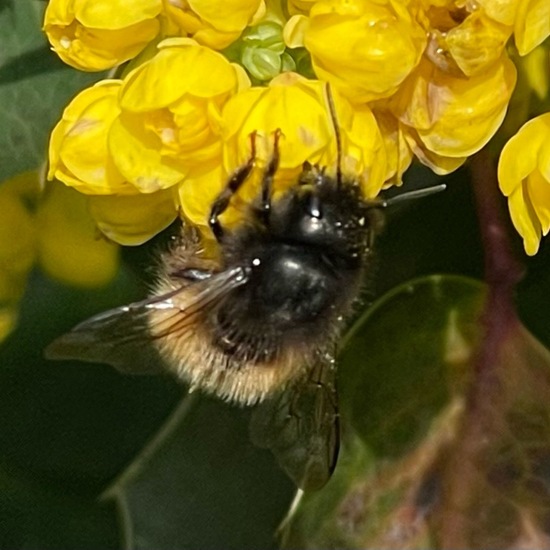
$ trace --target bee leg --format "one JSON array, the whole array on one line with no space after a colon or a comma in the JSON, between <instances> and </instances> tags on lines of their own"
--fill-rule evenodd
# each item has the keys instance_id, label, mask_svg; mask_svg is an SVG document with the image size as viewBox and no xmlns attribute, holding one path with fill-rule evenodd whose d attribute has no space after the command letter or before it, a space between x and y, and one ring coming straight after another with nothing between
<instances>
[{"instance_id":1,"label":"bee leg","mask_svg":"<svg viewBox=\"0 0 550 550\"><path fill-rule=\"evenodd\" d=\"M262 180L260 215L265 225L269 226L269 219L271 208L271 198L273 181L278 168L280 159L279 144L279 139L283 132L278 128L274 133L273 154L264 172Z\"/></svg>"},{"instance_id":2,"label":"bee leg","mask_svg":"<svg viewBox=\"0 0 550 550\"><path fill-rule=\"evenodd\" d=\"M256 145L255 141L256 135L256 131L250 135L251 141L251 154L247 162L233 173L223 190L219 194L212 205L208 222L211 229L219 243L223 235L223 229L219 221L219 216L226 210L229 205L231 198L246 180L254 167L256 154Z\"/></svg>"}]
</instances>

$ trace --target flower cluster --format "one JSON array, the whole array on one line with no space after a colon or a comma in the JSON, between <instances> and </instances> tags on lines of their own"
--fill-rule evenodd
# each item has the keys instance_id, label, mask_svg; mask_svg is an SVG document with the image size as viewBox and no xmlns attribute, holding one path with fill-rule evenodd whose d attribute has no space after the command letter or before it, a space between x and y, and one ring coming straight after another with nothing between
<instances>
[{"instance_id":1,"label":"flower cluster","mask_svg":"<svg viewBox=\"0 0 550 550\"><path fill-rule=\"evenodd\" d=\"M258 177L273 153L273 135L279 129L281 166L274 185L276 194L292 184L305 161L335 170L337 159L335 125L341 135L341 169L356 178L366 197L374 197L382 188L399 183L414 157L440 175L453 171L488 143L504 120L518 76L529 84L520 99L527 105L534 93L544 105L550 62L543 43L550 33L550 3L543 0L477 0L235 0L219 2L196 0L49 0L44 27L54 50L69 64L85 70L101 70L132 60L117 70L116 76L80 93L66 109L50 140L50 175L88 195L90 207L99 228L112 240L125 244L139 244L167 226L178 214L203 229L206 236L209 207L233 171L250 157L251 134L256 141L256 171L222 221L229 224L238 219L241 208L257 194ZM499 168L502 191L508 196L513 222L523 238L528 254L536 253L540 237L550 229L550 167L547 155L549 136L548 114L531 122L504 148ZM522 161L517 151L528 143L536 143ZM335 112L333 117L326 95L329 89Z\"/></svg>"}]
</instances>

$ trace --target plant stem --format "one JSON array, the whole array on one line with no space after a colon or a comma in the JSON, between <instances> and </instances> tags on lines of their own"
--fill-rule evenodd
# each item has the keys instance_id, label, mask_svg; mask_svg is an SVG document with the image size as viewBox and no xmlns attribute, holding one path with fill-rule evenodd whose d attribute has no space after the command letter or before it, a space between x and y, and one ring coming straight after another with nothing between
<instances>
[{"instance_id":1,"label":"plant stem","mask_svg":"<svg viewBox=\"0 0 550 550\"><path fill-rule=\"evenodd\" d=\"M485 280L488 286L488 292L482 320L484 335L475 360L473 376L462 430L446 475L445 492L443 496L443 512L440 521L440 540L442 549L473 548L469 535L475 521L475 498L484 482L482 468L483 460L502 427L503 418L502 393L502 381L504 374L501 367L503 345L509 337L519 326L514 303L514 291L523 274L523 268L515 257L509 235L509 221L503 206L503 199L499 191L494 161L486 151L481 151L471 161L472 180L485 258Z\"/></svg>"}]
</instances>

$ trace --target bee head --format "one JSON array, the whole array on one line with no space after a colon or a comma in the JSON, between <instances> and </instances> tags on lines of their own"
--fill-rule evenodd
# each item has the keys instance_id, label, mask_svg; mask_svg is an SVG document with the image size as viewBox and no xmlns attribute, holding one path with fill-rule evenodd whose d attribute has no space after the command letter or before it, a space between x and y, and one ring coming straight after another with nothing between
<instances>
[{"instance_id":1,"label":"bee head","mask_svg":"<svg viewBox=\"0 0 550 550\"><path fill-rule=\"evenodd\" d=\"M270 221L272 233L284 241L302 244L308 246L318 247L342 257L348 257L351 263L362 260L369 243L369 235L372 229L370 210L362 199L359 187L355 181L345 179L340 183L337 178L327 175L324 169L307 165L304 170L296 186L288 194L275 204Z\"/></svg>"}]
</instances>

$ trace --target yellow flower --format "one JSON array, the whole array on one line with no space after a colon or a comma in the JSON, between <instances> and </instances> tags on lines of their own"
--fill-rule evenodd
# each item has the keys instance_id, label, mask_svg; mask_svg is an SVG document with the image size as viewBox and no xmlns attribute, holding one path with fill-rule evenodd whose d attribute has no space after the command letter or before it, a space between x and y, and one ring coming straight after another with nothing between
<instances>
[{"instance_id":1,"label":"yellow flower","mask_svg":"<svg viewBox=\"0 0 550 550\"><path fill-rule=\"evenodd\" d=\"M244 72L221 55L186 38L165 40L160 44L158 54L129 73L124 80L103 81L80 93L66 109L51 138L49 179L56 178L84 193L97 196L90 202L93 215L100 229L112 240L125 245L140 244L166 227L177 216L177 189L169 190L185 180L207 178L220 167L222 151L220 123L222 106L239 88L250 84Z\"/></svg>"},{"instance_id":2,"label":"yellow flower","mask_svg":"<svg viewBox=\"0 0 550 550\"><path fill-rule=\"evenodd\" d=\"M136 246L142 244L167 227L173 222L177 215L176 202L173 189L168 189L146 194L138 193L134 195L101 195L89 197L88 203L91 214L98 228L108 239L125 246Z\"/></svg>"},{"instance_id":3,"label":"yellow flower","mask_svg":"<svg viewBox=\"0 0 550 550\"><path fill-rule=\"evenodd\" d=\"M198 228L206 238L212 239L213 237L208 224L209 213L213 202L226 183L228 178L228 173L223 169L221 161L215 169L204 174L196 174L185 179L178 187L178 202L183 218ZM224 225L228 218L225 214L222 218ZM247 150L250 151L250 141ZM234 211L232 221L235 220ZM228 212L233 212L231 207ZM236 201L232 201L233 206Z\"/></svg>"},{"instance_id":4,"label":"yellow flower","mask_svg":"<svg viewBox=\"0 0 550 550\"><path fill-rule=\"evenodd\" d=\"M358 179L365 197L371 199L377 196L388 179L393 176L388 160L387 145L387 136L383 137L378 125L377 120L371 110L366 104L361 107L354 107L351 116L351 124L344 119L343 123L337 121L342 137L342 169L345 175Z\"/></svg>"},{"instance_id":5,"label":"yellow flower","mask_svg":"<svg viewBox=\"0 0 550 550\"><path fill-rule=\"evenodd\" d=\"M521 0L519 3L514 26L514 36L516 45L520 55L526 55L545 40L550 34L550 2L547 0Z\"/></svg>"},{"instance_id":6,"label":"yellow flower","mask_svg":"<svg viewBox=\"0 0 550 550\"><path fill-rule=\"evenodd\" d=\"M472 4L472 6L478 5L487 15L495 21L504 25L513 26L515 21L518 5L524 0L477 0L476 4Z\"/></svg>"},{"instance_id":7,"label":"yellow flower","mask_svg":"<svg viewBox=\"0 0 550 550\"><path fill-rule=\"evenodd\" d=\"M550 90L550 59L548 49L543 46L539 46L533 50L521 60L526 80L530 88L541 102L546 98Z\"/></svg>"},{"instance_id":8,"label":"yellow flower","mask_svg":"<svg viewBox=\"0 0 550 550\"><path fill-rule=\"evenodd\" d=\"M511 28L514 32L515 44L521 56L526 55L545 40L550 34L550 3L546 0L478 0L477 3L485 12L492 19Z\"/></svg>"},{"instance_id":9,"label":"yellow flower","mask_svg":"<svg viewBox=\"0 0 550 550\"><path fill-rule=\"evenodd\" d=\"M318 78L326 81L354 102L363 102L387 97L393 94L418 63L426 44L425 32L412 16L402 1L390 0L375 3L367 0L321 0L312 6L309 17L298 15L291 18L285 29L285 39L289 47L305 46L311 55L313 68Z\"/></svg>"},{"instance_id":10,"label":"yellow flower","mask_svg":"<svg viewBox=\"0 0 550 550\"><path fill-rule=\"evenodd\" d=\"M508 204L513 224L518 232L522 236L526 253L533 256L538 250L541 235L547 235L550 229L550 113L546 113L526 123L508 142L503 149L499 160L498 171L498 177L501 190L508 199Z\"/></svg>"},{"instance_id":11,"label":"yellow flower","mask_svg":"<svg viewBox=\"0 0 550 550\"><path fill-rule=\"evenodd\" d=\"M136 189L127 183L114 164L108 148L107 137L112 124L120 113L118 100L121 84L121 80L104 80L78 94L66 108L61 119L52 132L49 147L49 179L55 178L76 189L81 192L90 194L135 193Z\"/></svg>"},{"instance_id":12,"label":"yellow flower","mask_svg":"<svg viewBox=\"0 0 550 550\"><path fill-rule=\"evenodd\" d=\"M326 85L318 81L310 81L294 73L284 73L271 81L269 87L255 87L241 92L230 99L223 111L222 123L224 151L223 169L216 181L186 182L181 186L180 199L184 214L196 224L204 226L210 206L232 172L250 158L252 138L256 147L256 168L249 182L243 186L221 222L231 224L242 217L241 209L257 197L262 173L273 154L275 131L280 130L279 148L280 162L273 189L275 197L295 183L305 161L328 168L328 173L336 174L337 151L334 126L326 100ZM373 114L367 106L355 112L345 99L333 93L337 117L337 122L342 141L342 169L344 173L358 179L366 196L371 197L376 195L382 187L387 172L384 142Z\"/></svg>"},{"instance_id":13,"label":"yellow flower","mask_svg":"<svg viewBox=\"0 0 550 550\"><path fill-rule=\"evenodd\" d=\"M427 20L432 43L428 50L429 55L437 51L442 64L447 62L446 57L451 56L466 76L481 71L484 65L499 57L503 46L512 32L520 55L526 55L545 40L550 34L550 3L546 0L478 0L474 2L462 2L458 0L444 0L440 3L428 0L424 0L423 13Z\"/></svg>"},{"instance_id":14,"label":"yellow flower","mask_svg":"<svg viewBox=\"0 0 550 550\"><path fill-rule=\"evenodd\" d=\"M442 157L467 157L482 148L494 134L499 127L506 113L508 103L516 81L516 68L504 53L499 61L491 65L482 74L468 78L454 76L441 70L426 59L419 66L390 101L392 111L402 123L414 129L425 149Z\"/></svg>"},{"instance_id":15,"label":"yellow flower","mask_svg":"<svg viewBox=\"0 0 550 550\"><path fill-rule=\"evenodd\" d=\"M311 8L318 0L287 0L287 8L288 12L292 15L299 14L308 14Z\"/></svg>"},{"instance_id":16,"label":"yellow flower","mask_svg":"<svg viewBox=\"0 0 550 550\"><path fill-rule=\"evenodd\" d=\"M46 188L46 194L37 211L35 221L37 229L38 259L41 267L49 275L67 284L88 288L105 285L113 279L117 271L119 262L119 248L101 237L87 207L87 198L74 190L55 182Z\"/></svg>"},{"instance_id":17,"label":"yellow flower","mask_svg":"<svg viewBox=\"0 0 550 550\"><path fill-rule=\"evenodd\" d=\"M116 167L108 145L109 130L121 111L118 100L122 82L118 80L105 80L78 94L64 111L62 119L52 131L49 150L50 166L48 176L50 180L55 178L85 194L91 195L89 205L98 228L111 240L124 245L139 245L162 230L174 220L177 214L176 205L171 193L161 192L145 195L122 176ZM45 259L57 257L55 249ZM45 241L55 243L56 239Z\"/></svg>"},{"instance_id":18,"label":"yellow flower","mask_svg":"<svg viewBox=\"0 0 550 550\"><path fill-rule=\"evenodd\" d=\"M44 194L37 171L20 174L0 185L0 286L0 342L4 339L14 327L17 320L19 301L24 292L30 270L37 264L49 275L68 284L84 287L97 287L108 283L114 276L118 268L118 248L98 237L98 232L86 206L86 197L58 183L50 184Z\"/></svg>"},{"instance_id":19,"label":"yellow flower","mask_svg":"<svg viewBox=\"0 0 550 550\"><path fill-rule=\"evenodd\" d=\"M36 258L36 230L32 214L26 206L27 198L29 193L33 199L38 191L36 175L24 174L0 185L0 252L0 343L13 329L17 319L19 301L24 291L28 276Z\"/></svg>"},{"instance_id":20,"label":"yellow flower","mask_svg":"<svg viewBox=\"0 0 550 550\"><path fill-rule=\"evenodd\" d=\"M225 48L238 38L245 27L261 17L265 11L265 4L263 0L226 0L222 2L214 2L210 0L163 0L165 13L168 21L167 34L192 37L199 43L217 50Z\"/></svg>"},{"instance_id":21,"label":"yellow flower","mask_svg":"<svg viewBox=\"0 0 550 550\"><path fill-rule=\"evenodd\" d=\"M408 146L418 161L429 168L438 175L446 175L458 169L468 158L464 156L453 157L439 154L428 149L421 139L417 131L413 128L400 124L400 128L403 133L404 138Z\"/></svg>"},{"instance_id":22,"label":"yellow flower","mask_svg":"<svg viewBox=\"0 0 550 550\"><path fill-rule=\"evenodd\" d=\"M134 57L157 36L160 26L157 18L162 8L162 0L50 0L46 9L44 21L44 29L53 49L63 61L76 68L87 71L97 71L110 68Z\"/></svg>"},{"instance_id":23,"label":"yellow flower","mask_svg":"<svg viewBox=\"0 0 550 550\"><path fill-rule=\"evenodd\" d=\"M389 111L376 110L374 114L384 141L387 160L387 172L384 178L386 185L401 185L402 181L402 177L410 165L413 159L413 151L407 142L406 127L397 120Z\"/></svg>"},{"instance_id":24,"label":"yellow flower","mask_svg":"<svg viewBox=\"0 0 550 550\"><path fill-rule=\"evenodd\" d=\"M458 24L449 29L444 26L442 30L431 27L430 32L430 39L426 53L432 62L444 71L455 72L455 76L461 76L460 71L463 75L470 76L483 73L489 66L500 58L508 39L512 33L512 27L504 25L487 16L483 10L477 10L467 16Z\"/></svg>"},{"instance_id":25,"label":"yellow flower","mask_svg":"<svg viewBox=\"0 0 550 550\"><path fill-rule=\"evenodd\" d=\"M149 193L173 186L195 171L203 172L215 169L220 162L221 148L219 125L222 106L241 87L250 85L241 68L228 62L222 55L196 43L190 39L180 38L166 40L159 44L159 52L151 59L128 74L123 83L120 95L121 113L114 121L109 131L109 148L115 164L122 175L142 192Z\"/></svg>"}]
</instances>

